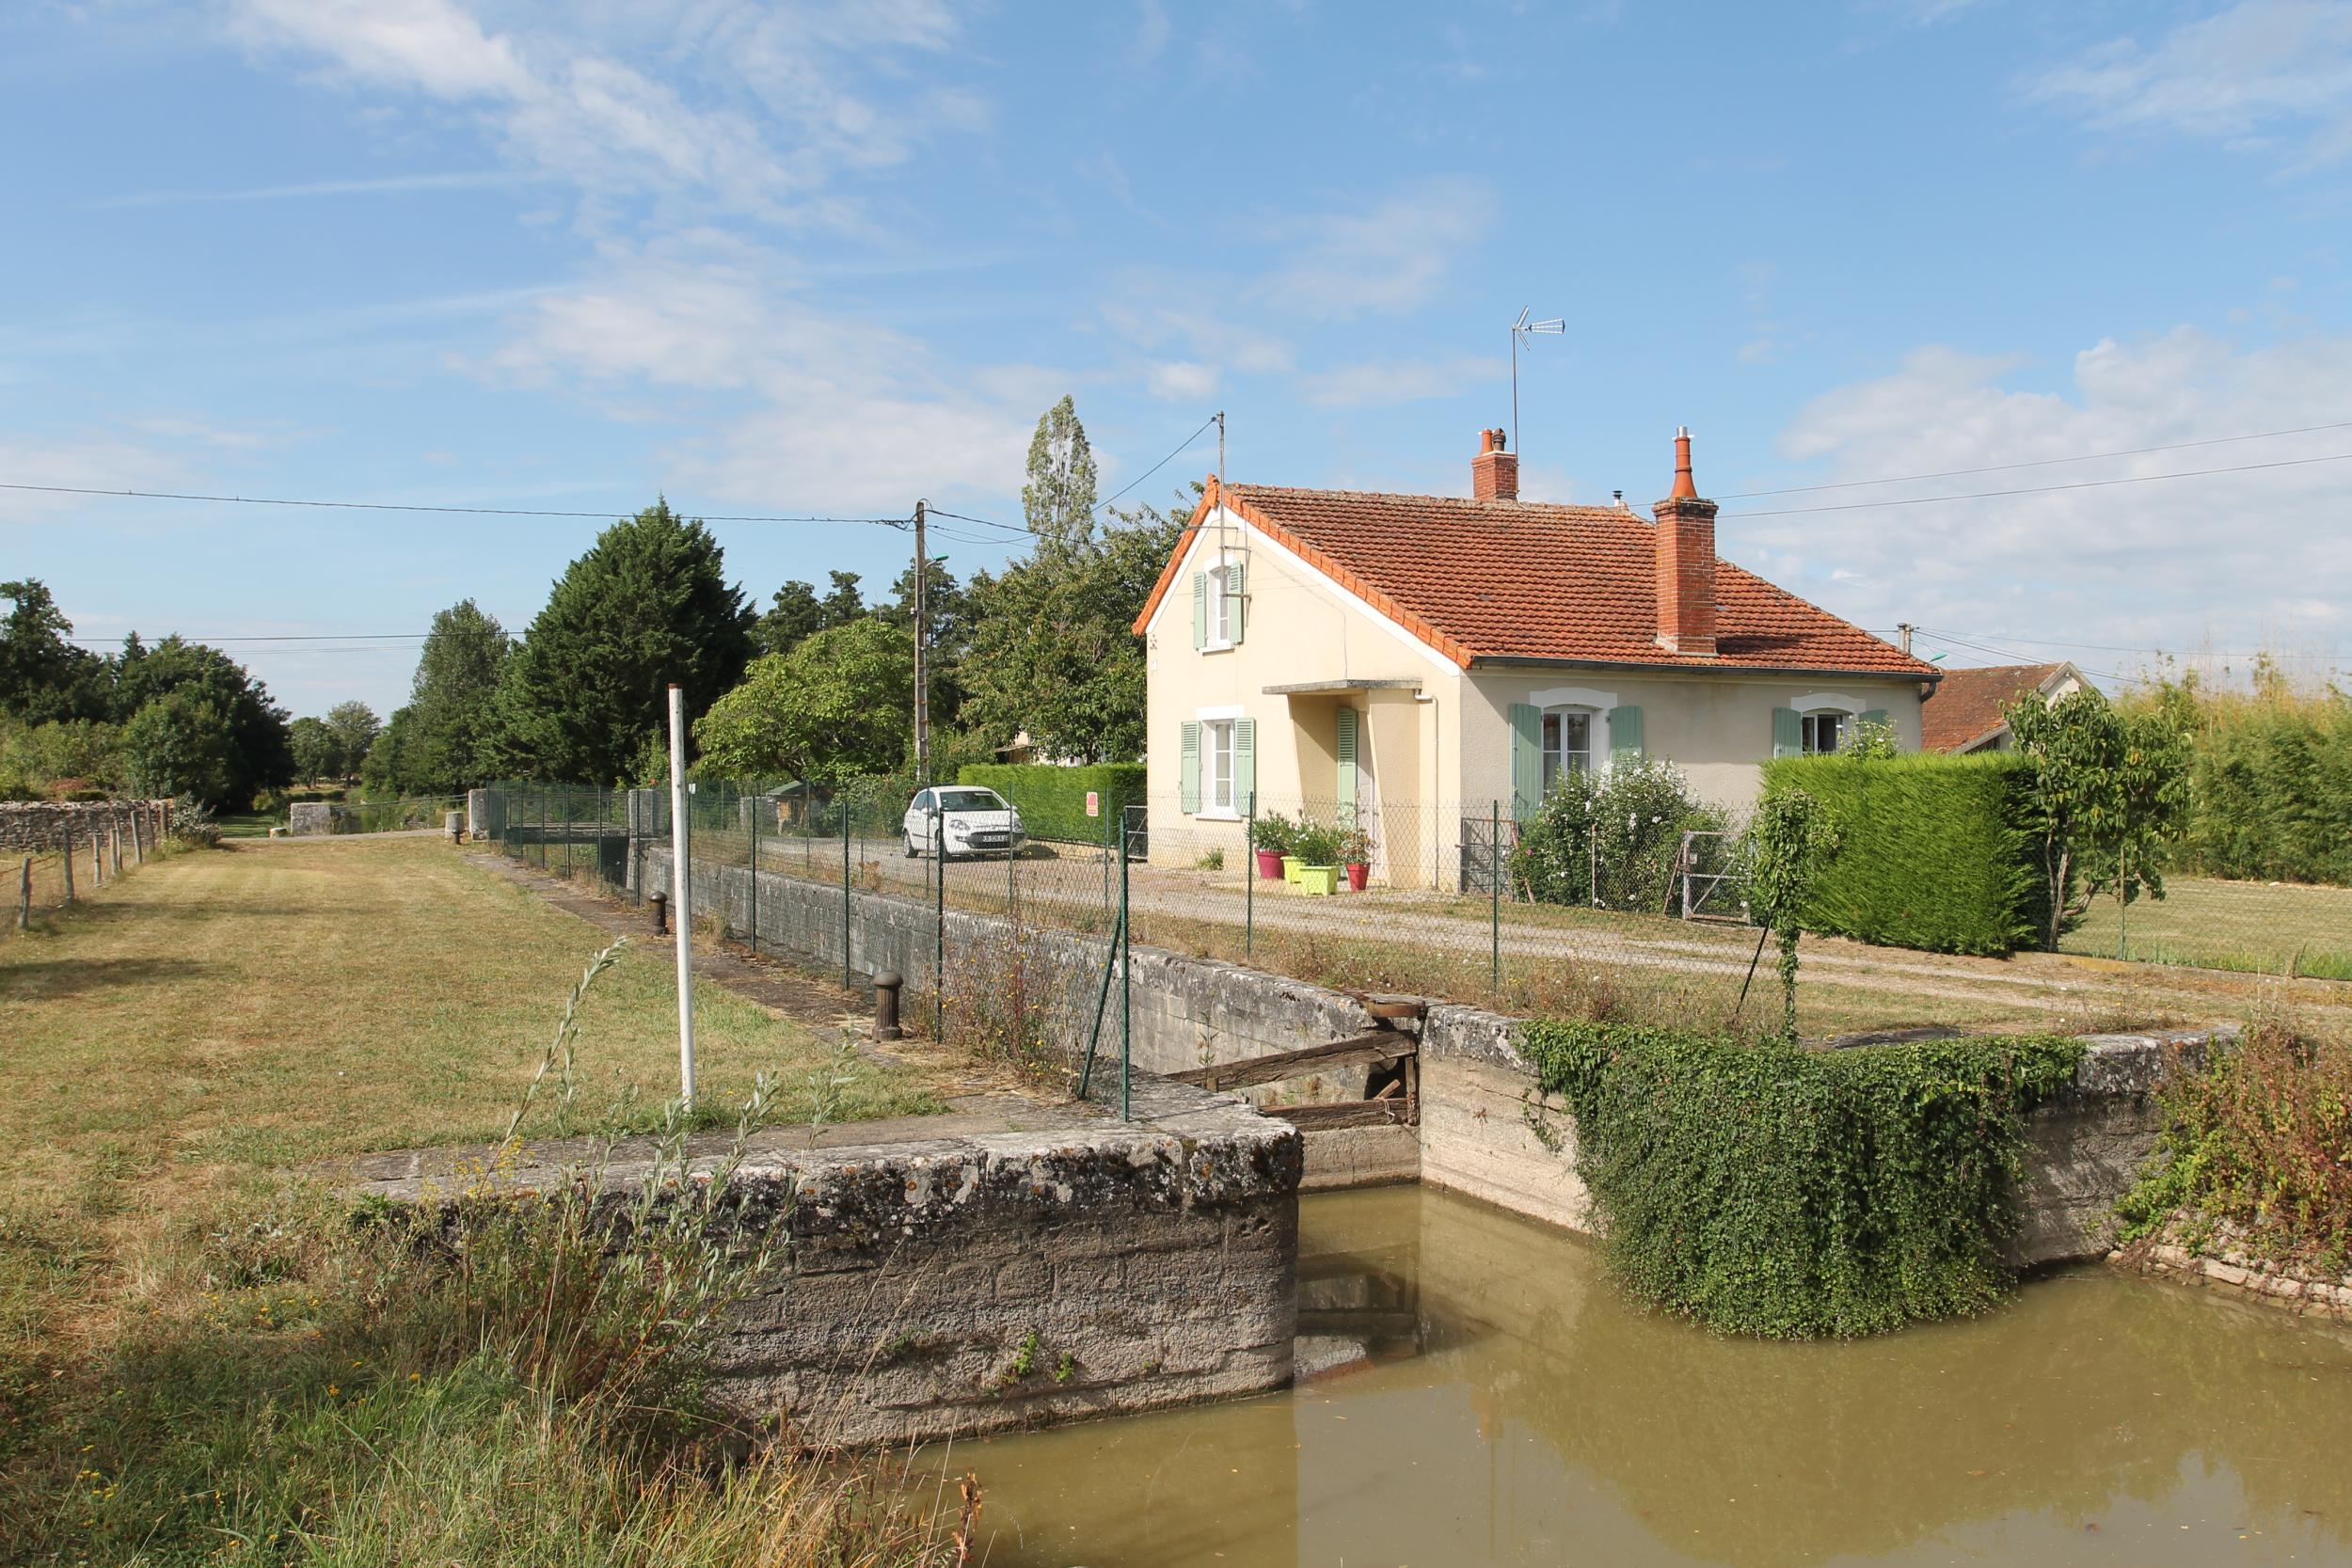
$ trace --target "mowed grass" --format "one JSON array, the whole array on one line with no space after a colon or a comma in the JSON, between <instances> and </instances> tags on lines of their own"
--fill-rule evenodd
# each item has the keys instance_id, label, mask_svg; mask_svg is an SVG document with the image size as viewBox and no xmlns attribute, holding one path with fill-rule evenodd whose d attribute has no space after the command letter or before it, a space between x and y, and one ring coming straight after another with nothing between
<instances>
[{"instance_id":1,"label":"mowed grass","mask_svg":"<svg viewBox=\"0 0 2352 1568\"><path fill-rule=\"evenodd\" d=\"M2140 962L2185 965L2275 975L2352 980L2352 889L2305 884L2234 881L2168 876L2166 898L2136 900L2125 912L2111 899L2096 900L2080 927L2060 941L2062 951L2106 958L2127 957Z\"/></svg>"},{"instance_id":2,"label":"mowed grass","mask_svg":"<svg viewBox=\"0 0 2352 1568\"><path fill-rule=\"evenodd\" d=\"M898 1522L843 1507L822 1478L771 1465L716 1487L696 1464L621 1432L508 1354L537 1296L501 1296L419 1254L372 1243L308 1169L329 1156L421 1144L491 1142L502 1133L580 972L608 938L431 840L340 840L186 851L153 862L54 924L0 950L0 1562L620 1562L916 1561ZM632 950L596 982L581 1009L580 1130L657 1123L675 1085L675 997L667 956ZM720 1120L763 1070L784 1085L772 1120L800 1117L834 1043L707 986L696 993L701 1102ZM906 1070L863 1068L842 1111L851 1117L936 1109L928 1083Z\"/></svg>"},{"instance_id":3,"label":"mowed grass","mask_svg":"<svg viewBox=\"0 0 2352 1568\"><path fill-rule=\"evenodd\" d=\"M582 969L609 938L432 840L344 840L195 850L151 863L60 920L0 949L0 1219L10 1231L72 1232L71 1257L120 1268L169 1232L173 1219L245 1184L337 1155L428 1144L489 1143L501 1134ZM652 1127L676 1088L675 996L667 956L632 949L592 989L581 1010L580 1109L590 1125L618 1106L617 1125ZM784 1085L775 1115L788 1121L808 1106L807 1074L827 1061L834 1043L714 987L697 989L698 1091L707 1117L723 1121L763 1071ZM868 1069L850 1090L843 1114L854 1118L939 1108L925 1081L898 1069ZM28 1281L1 1246L0 1337L40 1335L52 1313L19 1293Z\"/></svg>"}]
</instances>

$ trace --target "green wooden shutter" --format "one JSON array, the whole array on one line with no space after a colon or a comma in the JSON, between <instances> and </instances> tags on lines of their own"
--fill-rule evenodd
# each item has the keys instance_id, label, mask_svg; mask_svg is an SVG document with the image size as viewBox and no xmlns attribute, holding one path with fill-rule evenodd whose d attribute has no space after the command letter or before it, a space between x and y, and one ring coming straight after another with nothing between
<instances>
[{"instance_id":1,"label":"green wooden shutter","mask_svg":"<svg viewBox=\"0 0 2352 1568\"><path fill-rule=\"evenodd\" d=\"M1796 710L1789 708L1774 708L1772 715L1772 755L1776 758L1801 755L1803 750L1800 716Z\"/></svg>"},{"instance_id":2,"label":"green wooden shutter","mask_svg":"<svg viewBox=\"0 0 2352 1568\"><path fill-rule=\"evenodd\" d=\"M1359 712L1351 707L1343 706L1337 710L1335 819L1343 828L1353 824L1358 803L1359 766Z\"/></svg>"},{"instance_id":3,"label":"green wooden shutter","mask_svg":"<svg viewBox=\"0 0 2352 1568\"><path fill-rule=\"evenodd\" d=\"M1511 743L1512 814L1517 820L1527 820L1540 803L1542 791L1541 711L1527 704L1511 704L1508 710Z\"/></svg>"},{"instance_id":4,"label":"green wooden shutter","mask_svg":"<svg viewBox=\"0 0 2352 1568\"><path fill-rule=\"evenodd\" d=\"M1181 728L1180 802L1182 811L1187 814L1197 814L1200 804L1200 724L1197 721L1183 721Z\"/></svg>"},{"instance_id":5,"label":"green wooden shutter","mask_svg":"<svg viewBox=\"0 0 2352 1568\"><path fill-rule=\"evenodd\" d=\"M1612 760L1624 756L1641 757L1645 751L1644 710L1637 705L1622 705L1611 709L1609 717L1610 749Z\"/></svg>"},{"instance_id":6,"label":"green wooden shutter","mask_svg":"<svg viewBox=\"0 0 2352 1568\"><path fill-rule=\"evenodd\" d=\"M1243 641L1246 611L1245 564L1236 561L1227 567L1228 617L1232 643L1237 646Z\"/></svg>"},{"instance_id":7,"label":"green wooden shutter","mask_svg":"<svg viewBox=\"0 0 2352 1568\"><path fill-rule=\"evenodd\" d=\"M1193 645L1197 652L1207 647L1207 631L1206 574L1195 573L1191 579L1193 602Z\"/></svg>"},{"instance_id":8,"label":"green wooden shutter","mask_svg":"<svg viewBox=\"0 0 2352 1568\"><path fill-rule=\"evenodd\" d=\"M1254 797L1255 776L1254 752L1254 720L1244 718L1232 721L1232 771L1234 810L1244 815L1249 814Z\"/></svg>"}]
</instances>

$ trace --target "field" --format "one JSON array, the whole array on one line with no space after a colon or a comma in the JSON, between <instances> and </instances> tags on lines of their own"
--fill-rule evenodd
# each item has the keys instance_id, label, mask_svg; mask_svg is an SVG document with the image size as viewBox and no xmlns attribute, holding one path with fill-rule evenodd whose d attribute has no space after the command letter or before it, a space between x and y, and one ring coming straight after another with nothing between
<instances>
[{"instance_id":1,"label":"field","mask_svg":"<svg viewBox=\"0 0 2352 1568\"><path fill-rule=\"evenodd\" d=\"M427 1143L495 1140L603 934L465 860L436 838L244 844L156 861L0 951L0 1561L35 1540L66 1560L285 1561L305 1513L357 1495L372 1471L326 1414L367 1388L386 1420L425 1419L394 1396L448 1400L461 1371L481 1419L421 1433L475 1467L463 1475L421 1465L404 1480L416 1496L380 1499L375 1524L447 1507L450 1528L512 1500L443 1494L516 1463L522 1443L544 1467L517 1483L597 1497L583 1510L647 1507L685 1530L697 1506L673 1493L644 1493L507 1370L418 1360L404 1385L383 1347L387 1311L314 1283L336 1244L332 1227L305 1230L286 1179L323 1157ZM624 1105L623 1121L650 1126L675 1085L675 998L666 957L631 950L593 987L581 1012L582 1106ZM808 1074L830 1060L833 1043L755 1005L705 987L696 997L703 1104L731 1106L762 1070L784 1081L783 1118L805 1109ZM903 1069L866 1069L848 1093L848 1117L895 1115L938 1108L928 1082ZM202 1491L220 1514L151 1555L130 1549L161 1509ZM60 1464L83 1471L87 1498L77 1504ZM223 1554L181 1554L197 1538ZM340 1375L319 1357L354 1355ZM416 1537L381 1560L429 1545Z\"/></svg>"},{"instance_id":2,"label":"field","mask_svg":"<svg viewBox=\"0 0 2352 1568\"><path fill-rule=\"evenodd\" d=\"M2111 898L2095 902L2083 925L2061 941L2062 951L2153 963L2187 965L2266 974L2352 980L2352 889L2304 884L2248 882L2173 876L2167 879L2167 896L2161 900L2140 899L2122 912Z\"/></svg>"}]
</instances>

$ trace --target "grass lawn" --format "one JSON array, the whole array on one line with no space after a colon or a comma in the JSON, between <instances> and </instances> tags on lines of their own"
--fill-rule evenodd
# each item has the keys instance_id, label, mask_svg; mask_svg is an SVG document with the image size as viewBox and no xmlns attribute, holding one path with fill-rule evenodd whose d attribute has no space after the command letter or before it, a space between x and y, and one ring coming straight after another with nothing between
<instances>
[{"instance_id":1,"label":"grass lawn","mask_svg":"<svg viewBox=\"0 0 2352 1568\"><path fill-rule=\"evenodd\" d=\"M2233 881L2169 876L2165 899L2140 899L2122 913L2112 898L2095 901L2082 926L2060 941L2063 951L2107 958L2125 956L2143 962L2190 965L2261 974L2352 980L2352 889L2301 884ZM2119 933L2127 941L2127 954L2119 954Z\"/></svg>"},{"instance_id":2,"label":"grass lawn","mask_svg":"<svg viewBox=\"0 0 2352 1568\"><path fill-rule=\"evenodd\" d=\"M335 1224L313 1228L308 1262L268 1259L288 1220L287 1176L321 1157L427 1143L495 1141L602 933L471 864L438 839L344 839L187 851L151 863L47 928L0 947L0 1561L41 1541L40 1560L379 1560L292 1551L304 1513L353 1497L371 1471L357 1449L301 1474L287 1452L232 1460L246 1442L336 1444L342 1429L303 1402L348 1399L392 1308L320 1284L309 1269L334 1247ZM626 1101L632 1124L652 1124L675 1083L675 998L668 956L630 950L588 995L580 1039L585 1112ZM509 1375L417 1354L404 1397L447 1399L459 1377L483 1417L460 1435L408 1409L426 1443L460 1445L489 1465L512 1461L518 1444L578 1460L532 1484L593 1492L636 1486ZM830 1060L833 1041L707 987L697 993L699 1089L706 1107L731 1107L763 1070L786 1084L780 1120L807 1105L806 1074ZM252 1540L164 1530L154 1552L129 1547L191 1488L219 1493L222 1525L245 1503ZM848 1095L850 1117L937 1109L927 1082L907 1071L866 1068ZM87 1442L89 1502L73 1505L57 1470ZM451 1503L437 1494L378 1500L377 1521ZM453 1548L438 1536L387 1548L386 1561ZM693 1509L693 1502L628 1490L627 1508ZM358 1355L340 1386L316 1357ZM151 1398L137 1422L111 1402ZM260 1486L256 1464L285 1484Z\"/></svg>"}]
</instances>

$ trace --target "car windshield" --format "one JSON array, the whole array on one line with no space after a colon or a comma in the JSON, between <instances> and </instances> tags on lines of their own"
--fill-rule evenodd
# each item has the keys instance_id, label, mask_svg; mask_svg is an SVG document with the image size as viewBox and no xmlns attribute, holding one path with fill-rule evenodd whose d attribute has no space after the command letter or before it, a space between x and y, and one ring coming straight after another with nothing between
<instances>
[{"instance_id":1,"label":"car windshield","mask_svg":"<svg viewBox=\"0 0 2352 1568\"><path fill-rule=\"evenodd\" d=\"M991 790L977 788L944 789L936 792L940 809L947 811L1000 811L1006 809L1005 802Z\"/></svg>"}]
</instances>

